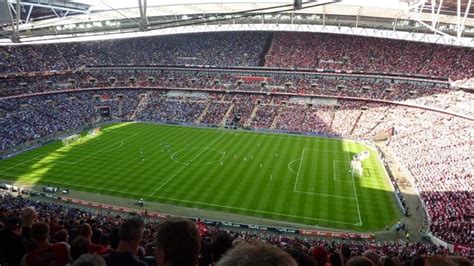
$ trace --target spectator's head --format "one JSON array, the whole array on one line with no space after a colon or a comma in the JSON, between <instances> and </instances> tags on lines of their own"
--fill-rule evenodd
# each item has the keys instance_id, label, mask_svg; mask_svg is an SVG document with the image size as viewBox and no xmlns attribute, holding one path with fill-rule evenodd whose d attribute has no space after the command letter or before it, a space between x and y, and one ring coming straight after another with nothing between
<instances>
[{"instance_id":1,"label":"spectator's head","mask_svg":"<svg viewBox=\"0 0 474 266\"><path fill-rule=\"evenodd\" d=\"M452 262L459 266L472 266L472 262L465 258L466 257L455 256L451 256L447 258L447 260Z\"/></svg>"},{"instance_id":2,"label":"spectator's head","mask_svg":"<svg viewBox=\"0 0 474 266\"><path fill-rule=\"evenodd\" d=\"M196 265L200 248L200 236L195 224L189 220L185 219L171 219L158 225L156 232L156 261L159 266L168 265Z\"/></svg>"},{"instance_id":3,"label":"spectator's head","mask_svg":"<svg viewBox=\"0 0 474 266\"><path fill-rule=\"evenodd\" d=\"M211 245L212 259L215 262L219 261L222 256L229 250L232 248L232 244L234 239L229 234L225 233L219 233L213 240Z\"/></svg>"},{"instance_id":4,"label":"spectator's head","mask_svg":"<svg viewBox=\"0 0 474 266\"><path fill-rule=\"evenodd\" d=\"M447 258L440 256L430 256L425 259L425 266L457 266L457 264L452 261L447 259Z\"/></svg>"},{"instance_id":5,"label":"spectator's head","mask_svg":"<svg viewBox=\"0 0 474 266\"><path fill-rule=\"evenodd\" d=\"M70 249L71 257L74 261L75 260L81 256L81 255L89 253L90 249L90 242L87 238L80 236L79 236L72 241Z\"/></svg>"},{"instance_id":6,"label":"spectator's head","mask_svg":"<svg viewBox=\"0 0 474 266\"><path fill-rule=\"evenodd\" d=\"M290 249L285 249L285 253L286 252L296 261L297 265L302 266L318 266L317 262L309 255L301 250L300 249L292 248L288 248Z\"/></svg>"},{"instance_id":7,"label":"spectator's head","mask_svg":"<svg viewBox=\"0 0 474 266\"><path fill-rule=\"evenodd\" d=\"M344 263L345 263L350 259L351 255L351 249L346 245L342 245L341 250L341 254L343 257Z\"/></svg>"},{"instance_id":8,"label":"spectator's head","mask_svg":"<svg viewBox=\"0 0 474 266\"><path fill-rule=\"evenodd\" d=\"M22 220L18 217L14 216L10 216L4 219L4 225L6 229L17 235L21 235L22 231Z\"/></svg>"},{"instance_id":9,"label":"spectator's head","mask_svg":"<svg viewBox=\"0 0 474 266\"><path fill-rule=\"evenodd\" d=\"M54 240L57 242L68 242L69 238L69 235L67 230L66 229L62 229L58 231L54 234Z\"/></svg>"},{"instance_id":10,"label":"spectator's head","mask_svg":"<svg viewBox=\"0 0 474 266\"><path fill-rule=\"evenodd\" d=\"M314 258L319 266L324 266L327 260L328 254L325 248L321 246L319 246L313 248L312 253L313 258Z\"/></svg>"},{"instance_id":11,"label":"spectator's head","mask_svg":"<svg viewBox=\"0 0 474 266\"><path fill-rule=\"evenodd\" d=\"M276 247L271 245L261 244L251 245L247 244L245 245L240 245L231 250L225 254L222 258L216 265L219 266L239 266L243 265L250 266L296 266L298 265L294 259L287 253L280 249Z\"/></svg>"},{"instance_id":12,"label":"spectator's head","mask_svg":"<svg viewBox=\"0 0 474 266\"><path fill-rule=\"evenodd\" d=\"M371 260L366 257L362 256L357 256L352 258L348 261L346 266L375 266L375 265Z\"/></svg>"},{"instance_id":13,"label":"spectator's head","mask_svg":"<svg viewBox=\"0 0 474 266\"><path fill-rule=\"evenodd\" d=\"M21 210L21 218L23 222L23 226L27 227L31 227L34 222L35 222L37 218L37 214L36 210L32 207L26 207Z\"/></svg>"},{"instance_id":14,"label":"spectator's head","mask_svg":"<svg viewBox=\"0 0 474 266\"><path fill-rule=\"evenodd\" d=\"M83 254L74 262L73 266L106 266L106 263L102 256L101 256L97 254Z\"/></svg>"},{"instance_id":15,"label":"spectator's head","mask_svg":"<svg viewBox=\"0 0 474 266\"><path fill-rule=\"evenodd\" d=\"M425 257L419 255L414 257L410 260L410 266L423 266L425 261Z\"/></svg>"},{"instance_id":16,"label":"spectator's head","mask_svg":"<svg viewBox=\"0 0 474 266\"><path fill-rule=\"evenodd\" d=\"M343 260L339 253L336 253L334 252L330 254L328 259L331 266L342 266L344 265Z\"/></svg>"},{"instance_id":17,"label":"spectator's head","mask_svg":"<svg viewBox=\"0 0 474 266\"><path fill-rule=\"evenodd\" d=\"M33 242L37 247L43 245L48 242L49 232L49 226L47 223L41 222L37 222L32 225L31 230L31 238Z\"/></svg>"},{"instance_id":18,"label":"spectator's head","mask_svg":"<svg viewBox=\"0 0 474 266\"><path fill-rule=\"evenodd\" d=\"M379 260L379 265L382 266L395 266L395 263L394 262L390 257L386 256L381 256Z\"/></svg>"},{"instance_id":19,"label":"spectator's head","mask_svg":"<svg viewBox=\"0 0 474 266\"><path fill-rule=\"evenodd\" d=\"M120 240L120 232L119 228L115 228L111 230L108 237L109 243L110 246L112 250L116 250L118 248Z\"/></svg>"},{"instance_id":20,"label":"spectator's head","mask_svg":"<svg viewBox=\"0 0 474 266\"><path fill-rule=\"evenodd\" d=\"M78 226L78 236L81 236L91 241L92 235L93 234L91 226L87 223L84 223Z\"/></svg>"},{"instance_id":21,"label":"spectator's head","mask_svg":"<svg viewBox=\"0 0 474 266\"><path fill-rule=\"evenodd\" d=\"M121 226L119 230L119 235L120 241L117 250L124 252L130 252L136 254L140 243L142 239L144 230L144 224L143 220L139 217L135 216L124 221Z\"/></svg>"},{"instance_id":22,"label":"spectator's head","mask_svg":"<svg viewBox=\"0 0 474 266\"><path fill-rule=\"evenodd\" d=\"M365 257L372 261L372 262L374 265L378 265L379 259L378 260L378 256L374 251L370 250L368 250L364 252L363 255Z\"/></svg>"}]
</instances>

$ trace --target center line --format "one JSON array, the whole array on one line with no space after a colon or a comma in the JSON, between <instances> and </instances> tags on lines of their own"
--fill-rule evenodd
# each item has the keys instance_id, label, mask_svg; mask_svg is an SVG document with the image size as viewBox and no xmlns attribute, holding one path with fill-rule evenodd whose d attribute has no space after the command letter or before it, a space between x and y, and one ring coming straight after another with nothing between
<instances>
[{"instance_id":1,"label":"center line","mask_svg":"<svg viewBox=\"0 0 474 266\"><path fill-rule=\"evenodd\" d=\"M156 193L162 188L166 185L183 170L188 166L192 164L192 162L200 156L204 151L215 143L226 134L224 132L222 135L217 138L212 142L205 147L198 153L187 163L177 171L164 183L152 192L149 196L153 196Z\"/></svg>"}]
</instances>

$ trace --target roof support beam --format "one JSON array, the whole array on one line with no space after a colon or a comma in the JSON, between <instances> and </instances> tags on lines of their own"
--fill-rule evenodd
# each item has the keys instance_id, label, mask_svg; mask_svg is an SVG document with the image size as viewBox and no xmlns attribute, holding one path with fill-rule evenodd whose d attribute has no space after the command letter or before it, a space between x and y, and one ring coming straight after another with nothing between
<instances>
[{"instance_id":1,"label":"roof support beam","mask_svg":"<svg viewBox=\"0 0 474 266\"><path fill-rule=\"evenodd\" d=\"M87 12L89 11L77 8L63 7L59 6L51 5L36 3L26 2L22 2L19 4L16 3L15 0L8 0L11 6L12 4L25 6L32 7L30 6L45 8L57 10L75 12L85 14L89 13Z\"/></svg>"},{"instance_id":2,"label":"roof support beam","mask_svg":"<svg viewBox=\"0 0 474 266\"><path fill-rule=\"evenodd\" d=\"M462 31L461 26L461 0L457 0L457 38L460 38L461 36Z\"/></svg>"},{"instance_id":3,"label":"roof support beam","mask_svg":"<svg viewBox=\"0 0 474 266\"><path fill-rule=\"evenodd\" d=\"M139 27L140 31L146 31L148 27L148 22L146 13L147 9L147 0L142 0L138 0L138 5L140 14L140 18ZM143 1L143 3L141 2Z\"/></svg>"},{"instance_id":4,"label":"roof support beam","mask_svg":"<svg viewBox=\"0 0 474 266\"><path fill-rule=\"evenodd\" d=\"M32 6L30 6L27 17L25 23L26 24L28 24L31 14L32 11L34 7Z\"/></svg>"},{"instance_id":5,"label":"roof support beam","mask_svg":"<svg viewBox=\"0 0 474 266\"><path fill-rule=\"evenodd\" d=\"M10 20L12 27L11 34L10 38L12 42L16 43L20 42L18 27L15 24L15 20L18 25L18 18L20 17L15 15L19 13L19 10L18 13L10 2L10 8L8 8L10 19ZM14 18L13 14L14 12L15 16ZM17 0L18 2L20 1L18 0Z\"/></svg>"},{"instance_id":6,"label":"roof support beam","mask_svg":"<svg viewBox=\"0 0 474 266\"><path fill-rule=\"evenodd\" d=\"M468 6L467 4L463 20L461 25L464 30L464 27L467 17L468 14L472 3L472 0L469 0L468 2Z\"/></svg>"}]
</instances>

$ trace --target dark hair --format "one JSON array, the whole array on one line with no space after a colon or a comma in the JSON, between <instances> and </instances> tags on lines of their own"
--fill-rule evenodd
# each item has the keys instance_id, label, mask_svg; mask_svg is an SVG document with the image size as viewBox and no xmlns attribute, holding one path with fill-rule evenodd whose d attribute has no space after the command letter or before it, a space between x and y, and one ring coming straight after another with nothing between
<instances>
[{"instance_id":1,"label":"dark hair","mask_svg":"<svg viewBox=\"0 0 474 266\"><path fill-rule=\"evenodd\" d=\"M226 252L232 248L232 244L234 239L229 234L222 232L221 231L212 241L211 248L212 258L214 262L217 262Z\"/></svg>"},{"instance_id":2,"label":"dark hair","mask_svg":"<svg viewBox=\"0 0 474 266\"><path fill-rule=\"evenodd\" d=\"M68 237L68 233L67 229L62 229L58 231L54 234L54 240L58 242L67 242Z\"/></svg>"},{"instance_id":3,"label":"dark hair","mask_svg":"<svg viewBox=\"0 0 474 266\"><path fill-rule=\"evenodd\" d=\"M161 223L157 226L156 238L155 242L158 250L160 250L164 253L165 259L170 265L196 265L198 258L198 253L200 249L200 237L196 225L192 222L190 220L174 218Z\"/></svg>"},{"instance_id":4,"label":"dark hair","mask_svg":"<svg viewBox=\"0 0 474 266\"><path fill-rule=\"evenodd\" d=\"M248 245L250 244L243 244L238 246L226 253L222 259L215 265L220 266L238 266L242 265L251 266L297 266L297 264L293 258L289 254L278 248L274 246L266 244Z\"/></svg>"},{"instance_id":5,"label":"dark hair","mask_svg":"<svg viewBox=\"0 0 474 266\"><path fill-rule=\"evenodd\" d=\"M316 260L306 253L305 254L302 250L295 248L290 248L283 250L286 252L296 261L299 266L318 266Z\"/></svg>"},{"instance_id":6,"label":"dark hair","mask_svg":"<svg viewBox=\"0 0 474 266\"><path fill-rule=\"evenodd\" d=\"M459 266L472 266L472 262L467 259L467 258L459 256L450 256L446 259L458 265Z\"/></svg>"},{"instance_id":7,"label":"dark hair","mask_svg":"<svg viewBox=\"0 0 474 266\"><path fill-rule=\"evenodd\" d=\"M457 264L452 261L448 260L444 257L440 256L430 256L425 259L425 265L428 266L457 266Z\"/></svg>"},{"instance_id":8,"label":"dark hair","mask_svg":"<svg viewBox=\"0 0 474 266\"><path fill-rule=\"evenodd\" d=\"M44 241L48 239L49 235L49 226L47 223L43 222L37 222L33 224L30 231L32 240L40 241Z\"/></svg>"},{"instance_id":9,"label":"dark hair","mask_svg":"<svg viewBox=\"0 0 474 266\"><path fill-rule=\"evenodd\" d=\"M119 233L120 240L123 241L129 242L139 240L143 237L144 224L143 220L139 217L133 217L124 221L120 228Z\"/></svg>"},{"instance_id":10,"label":"dark hair","mask_svg":"<svg viewBox=\"0 0 474 266\"><path fill-rule=\"evenodd\" d=\"M422 256L418 255L418 256L413 257L411 260L409 265L412 266L423 266L425 261L425 258Z\"/></svg>"},{"instance_id":11,"label":"dark hair","mask_svg":"<svg viewBox=\"0 0 474 266\"><path fill-rule=\"evenodd\" d=\"M346 266L374 266L374 264L371 260L366 257L361 256L357 256L352 258L348 261Z\"/></svg>"},{"instance_id":12,"label":"dark hair","mask_svg":"<svg viewBox=\"0 0 474 266\"><path fill-rule=\"evenodd\" d=\"M108 236L109 244L112 249L117 249L119 244L120 240L119 228L115 228L111 230Z\"/></svg>"},{"instance_id":13,"label":"dark hair","mask_svg":"<svg viewBox=\"0 0 474 266\"><path fill-rule=\"evenodd\" d=\"M88 239L82 236L79 236L72 241L70 249L71 257L74 261L75 260L81 256L82 254L86 254L89 253L90 247L90 243Z\"/></svg>"},{"instance_id":14,"label":"dark hair","mask_svg":"<svg viewBox=\"0 0 474 266\"><path fill-rule=\"evenodd\" d=\"M87 223L82 223L82 224L78 226L78 234L79 236L88 237L89 235L92 236L92 227Z\"/></svg>"},{"instance_id":15,"label":"dark hair","mask_svg":"<svg viewBox=\"0 0 474 266\"><path fill-rule=\"evenodd\" d=\"M351 250L348 246L344 244L345 245L342 245L341 249L341 253L343 257L344 262L346 262L350 259L351 255Z\"/></svg>"},{"instance_id":16,"label":"dark hair","mask_svg":"<svg viewBox=\"0 0 474 266\"><path fill-rule=\"evenodd\" d=\"M332 266L342 266L344 265L343 260L340 255L339 253L334 252L330 254L328 259L331 265Z\"/></svg>"}]
</instances>

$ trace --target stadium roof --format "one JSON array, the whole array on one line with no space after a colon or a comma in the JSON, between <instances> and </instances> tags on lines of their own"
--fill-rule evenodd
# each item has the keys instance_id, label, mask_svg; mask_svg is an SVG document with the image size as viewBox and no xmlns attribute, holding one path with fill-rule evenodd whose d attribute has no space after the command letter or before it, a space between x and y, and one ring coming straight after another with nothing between
<instances>
[{"instance_id":1,"label":"stadium roof","mask_svg":"<svg viewBox=\"0 0 474 266\"><path fill-rule=\"evenodd\" d=\"M19 39L23 42L46 40L89 38L110 38L111 35L128 36L223 30L285 30L318 31L372 36L469 46L474 47L474 12L471 12L471 0L308 0L302 0L300 8L296 0L172 0L75 0L71 1L59 0L0 0L0 10L3 1L8 4L12 19L0 29L3 38L0 42L6 43L16 29Z\"/></svg>"}]
</instances>

